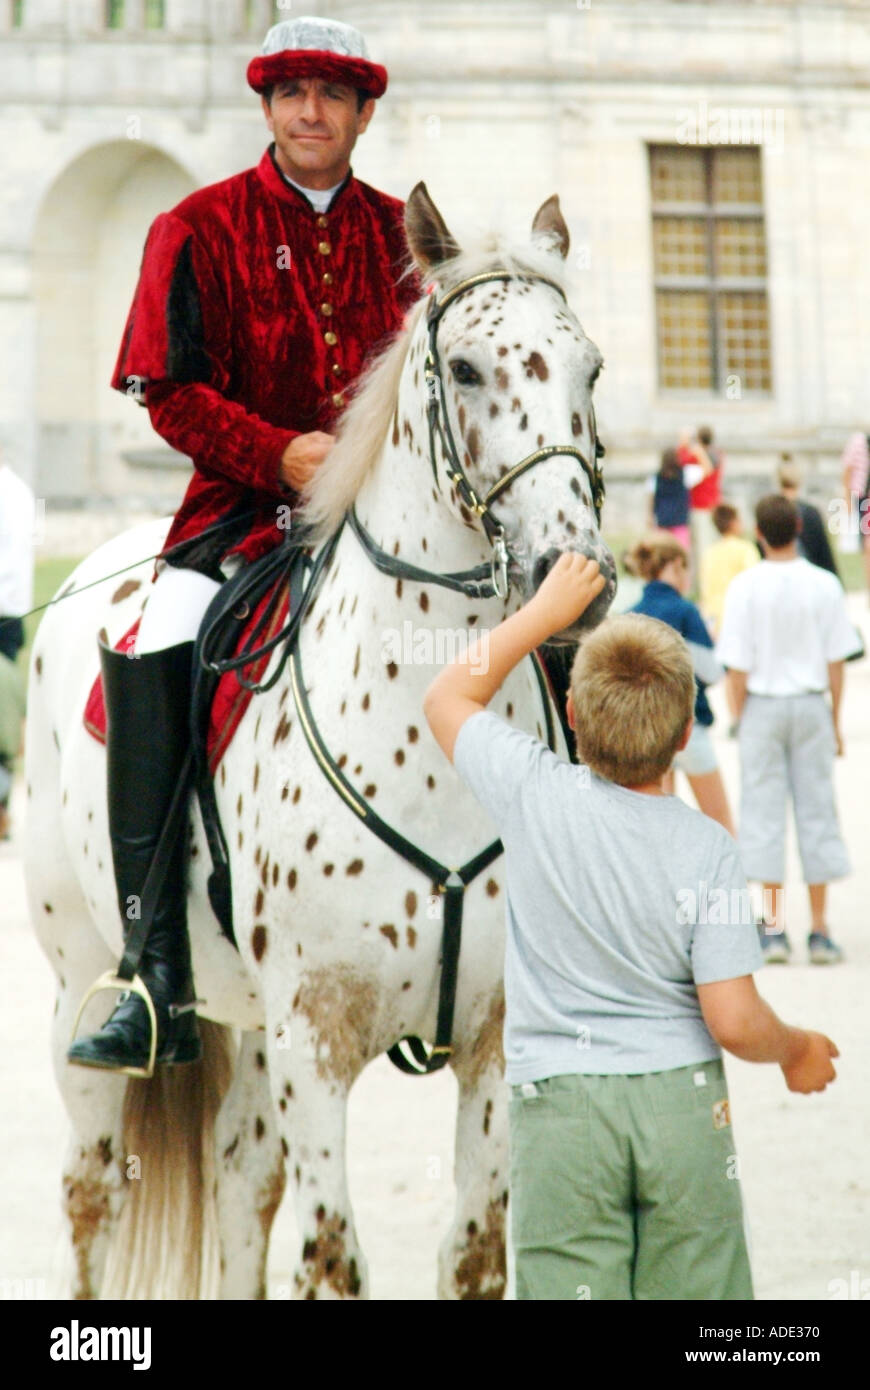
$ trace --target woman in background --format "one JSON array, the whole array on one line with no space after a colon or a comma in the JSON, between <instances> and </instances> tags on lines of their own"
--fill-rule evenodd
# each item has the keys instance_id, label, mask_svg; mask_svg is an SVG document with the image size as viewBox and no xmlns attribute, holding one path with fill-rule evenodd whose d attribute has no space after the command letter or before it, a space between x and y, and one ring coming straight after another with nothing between
<instances>
[{"instance_id":1,"label":"woman in background","mask_svg":"<svg viewBox=\"0 0 870 1390\"><path fill-rule=\"evenodd\" d=\"M721 824L733 836L735 832L728 801L709 731L715 719L706 697L706 687L720 679L724 673L713 653L713 643L699 610L685 596L689 586L689 559L686 547L670 534L660 532L638 542L625 558L626 569L646 581L641 599L630 611L657 618L678 631L687 643L695 671L696 691L694 724L687 746L675 757L674 768L684 772L701 811ZM664 790L672 794L674 789L674 769L663 782Z\"/></svg>"},{"instance_id":2,"label":"woman in background","mask_svg":"<svg viewBox=\"0 0 870 1390\"><path fill-rule=\"evenodd\" d=\"M852 525L860 524L859 548L863 551L866 581L870 591L870 522L866 519L870 514L870 503L867 499L870 492L870 438L861 431L856 431L849 438L842 454L843 484L846 502L849 508L850 519L855 516Z\"/></svg>"}]
</instances>

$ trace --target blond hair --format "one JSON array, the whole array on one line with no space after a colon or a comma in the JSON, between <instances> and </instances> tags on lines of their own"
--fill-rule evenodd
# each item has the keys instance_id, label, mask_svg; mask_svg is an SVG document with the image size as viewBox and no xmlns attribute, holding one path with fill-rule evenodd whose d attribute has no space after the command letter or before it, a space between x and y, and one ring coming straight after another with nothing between
<instances>
[{"instance_id":1,"label":"blond hair","mask_svg":"<svg viewBox=\"0 0 870 1390\"><path fill-rule=\"evenodd\" d=\"M695 684L692 663L686 644L676 631L658 619L638 614L626 614L610 618L583 639L573 663L570 682L578 756L596 775L623 786L638 786L659 780L670 767L694 708Z\"/></svg>"},{"instance_id":2,"label":"blond hair","mask_svg":"<svg viewBox=\"0 0 870 1390\"><path fill-rule=\"evenodd\" d=\"M653 532L636 543L634 547L623 556L623 564L628 572L647 581L655 580L668 563L679 557L688 566L688 554L684 546L668 531Z\"/></svg>"}]
</instances>

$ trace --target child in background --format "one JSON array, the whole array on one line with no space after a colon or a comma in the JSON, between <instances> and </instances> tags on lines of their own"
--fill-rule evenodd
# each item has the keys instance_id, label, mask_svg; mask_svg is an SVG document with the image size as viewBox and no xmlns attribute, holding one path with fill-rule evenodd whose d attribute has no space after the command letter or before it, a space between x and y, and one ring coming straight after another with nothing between
<instances>
[{"instance_id":1,"label":"child in background","mask_svg":"<svg viewBox=\"0 0 870 1390\"><path fill-rule=\"evenodd\" d=\"M683 468L680 463L677 449L669 448L662 452L659 471L650 481L650 522L658 529L669 532L688 550L690 543L689 523L690 487L704 476L702 465L690 464Z\"/></svg>"},{"instance_id":2,"label":"child in background","mask_svg":"<svg viewBox=\"0 0 870 1390\"><path fill-rule=\"evenodd\" d=\"M726 592L732 580L737 574L759 562L760 558L757 546L743 537L743 529L737 509L724 501L715 507L712 514L713 524L720 538L710 546L703 556L700 577L700 607L714 638L718 635L721 624Z\"/></svg>"},{"instance_id":3,"label":"child in background","mask_svg":"<svg viewBox=\"0 0 870 1390\"><path fill-rule=\"evenodd\" d=\"M507 868L504 1049L511 1096L511 1216L518 1300L732 1300L753 1298L721 1046L747 1061L779 1063L790 1091L820 1091L833 1079L837 1049L827 1037L783 1024L757 992L751 974L761 962L756 930L741 914L711 915L697 908L698 888L735 900L748 891L733 842L719 826L661 790L660 779L691 729L695 682L684 642L665 624L632 614L609 619L583 638L573 667L566 707L584 766L573 766L486 708L513 669L551 636L570 628L604 586L595 561L563 553L532 599L488 634L488 661L480 664L477 644L437 675L424 697L424 714L439 745L488 813L504 843Z\"/></svg>"},{"instance_id":4,"label":"child in background","mask_svg":"<svg viewBox=\"0 0 870 1390\"><path fill-rule=\"evenodd\" d=\"M626 568L646 581L641 600L629 611L657 618L675 629L688 644L696 679L695 720L688 745L676 755L674 766L685 774L701 811L720 823L733 836L735 832L727 797L709 732L714 720L706 695L706 686L722 678L724 672L715 657L711 637L698 609L685 596L689 587L689 558L686 549L669 535L653 535L637 544L625 558ZM674 780L672 772L665 784L667 792L673 790Z\"/></svg>"}]
</instances>

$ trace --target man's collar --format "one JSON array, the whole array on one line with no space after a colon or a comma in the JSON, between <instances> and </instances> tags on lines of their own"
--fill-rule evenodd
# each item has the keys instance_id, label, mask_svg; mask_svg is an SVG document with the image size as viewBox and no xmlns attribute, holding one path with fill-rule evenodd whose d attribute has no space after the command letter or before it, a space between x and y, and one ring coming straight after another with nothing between
<instances>
[{"instance_id":1,"label":"man's collar","mask_svg":"<svg viewBox=\"0 0 870 1390\"><path fill-rule=\"evenodd\" d=\"M307 197L297 188L287 181L275 157L275 143L272 142L263 156L258 167L259 176L273 192L289 201L295 202L314 213L312 205ZM346 197L348 188L354 181L353 172L350 168L345 178L337 189L327 210L331 213L342 198Z\"/></svg>"}]
</instances>

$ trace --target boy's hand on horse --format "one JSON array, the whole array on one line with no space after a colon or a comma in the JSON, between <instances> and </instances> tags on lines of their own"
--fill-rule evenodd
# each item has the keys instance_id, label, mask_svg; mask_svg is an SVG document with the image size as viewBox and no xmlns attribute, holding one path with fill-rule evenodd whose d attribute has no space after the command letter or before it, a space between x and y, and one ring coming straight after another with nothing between
<instances>
[{"instance_id":1,"label":"boy's hand on horse","mask_svg":"<svg viewBox=\"0 0 870 1390\"><path fill-rule=\"evenodd\" d=\"M605 586L605 580L596 561L577 552L563 552L527 606L540 614L548 637L570 626L589 606Z\"/></svg>"},{"instance_id":2,"label":"boy's hand on horse","mask_svg":"<svg viewBox=\"0 0 870 1390\"><path fill-rule=\"evenodd\" d=\"M319 431L314 431L297 435L286 448L282 456L279 472L280 481L297 492L301 492L314 475L318 467L324 460L335 442L335 436Z\"/></svg>"}]
</instances>

